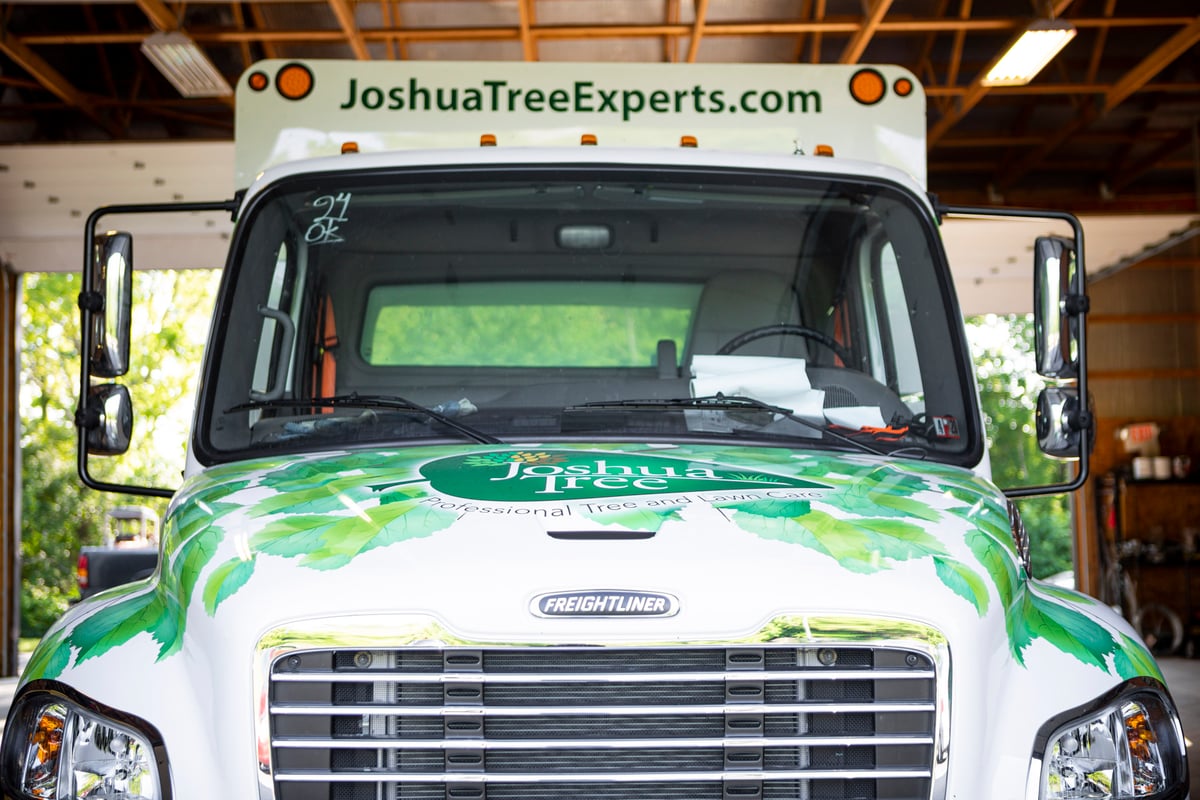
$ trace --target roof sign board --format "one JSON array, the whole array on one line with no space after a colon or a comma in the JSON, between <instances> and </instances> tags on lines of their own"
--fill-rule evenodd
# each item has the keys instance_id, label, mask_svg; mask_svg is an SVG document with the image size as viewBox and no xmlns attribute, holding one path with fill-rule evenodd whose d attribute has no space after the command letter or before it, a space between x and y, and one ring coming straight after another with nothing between
<instances>
[{"instance_id":1,"label":"roof sign board","mask_svg":"<svg viewBox=\"0 0 1200 800\"><path fill-rule=\"evenodd\" d=\"M584 134L595 134L601 146L678 147L682 136L696 136L702 149L812 154L818 145L831 146L837 156L890 164L925 182L925 102L923 89L910 72L895 66L763 64L705 64L350 61L346 60L265 60L250 67L237 82L235 186L244 187L265 167L295 159L337 154L344 142L355 141L360 152L479 146L482 134L494 134L500 146L577 146Z\"/></svg>"}]
</instances>

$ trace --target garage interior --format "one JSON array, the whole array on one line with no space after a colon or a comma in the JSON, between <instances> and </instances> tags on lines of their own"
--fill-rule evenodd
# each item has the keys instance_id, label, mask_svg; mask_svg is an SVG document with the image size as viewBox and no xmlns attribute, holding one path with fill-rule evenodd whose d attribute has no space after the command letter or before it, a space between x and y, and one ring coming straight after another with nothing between
<instances>
[{"instance_id":1,"label":"garage interior","mask_svg":"<svg viewBox=\"0 0 1200 800\"><path fill-rule=\"evenodd\" d=\"M18 302L22 272L78 270L83 220L99 204L224 199L232 190L233 96L183 98L142 53L141 44L155 33L181 33L198 45L229 84L260 58L333 58L389 60L855 63L900 63L922 80L928 97L929 187L939 199L950 204L1062 209L1082 216L1088 242L1090 377L1098 425L1091 480L1074 502L1077 586L1104 600L1105 542L1156 539L1164 559L1143 565L1147 599L1177 608L1187 625L1200 627L1200 560L1184 540L1200 529L1200 463L1188 477L1135 481L1131 464L1135 455L1200 458L1200 25L1194 0L1079 0L974 2L967 0L340 0L168 3L157 0L0 3L0 259L3 263L0 341L5 358L0 390L5 423L0 428L0 621L10 640L0 651L0 675L15 675L19 588ZM945 232L965 314L1029 311L1030 235L997 236L950 223ZM982 77L1010 42L1035 19L1056 19L1072 25L1077 35L1039 76L1025 86L987 87ZM179 267L219 266L224 231L163 231L163 235L196 259Z\"/></svg>"}]
</instances>

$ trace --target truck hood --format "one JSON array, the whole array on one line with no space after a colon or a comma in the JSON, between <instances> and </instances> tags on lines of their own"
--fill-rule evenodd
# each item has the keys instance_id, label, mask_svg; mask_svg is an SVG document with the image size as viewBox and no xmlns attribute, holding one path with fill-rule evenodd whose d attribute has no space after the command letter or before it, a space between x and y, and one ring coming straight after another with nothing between
<instances>
[{"instance_id":1,"label":"truck hood","mask_svg":"<svg viewBox=\"0 0 1200 800\"><path fill-rule=\"evenodd\" d=\"M823 452L750 447L558 444L544 447L463 446L349 451L220 466L190 480L175 498L166 520L159 573L149 581L102 595L63 620L36 655L25 677L51 677L150 632L158 661L174 655L187 635L229 643L244 639L247 653L272 632L299 621L405 615L432 620L453 640L479 642L581 642L734 640L754 635L780 616L908 620L958 638L991 637L1019 661L1036 638L1107 672L1137 674L1140 649L1094 615L1043 591L1031 591L1015 548L1005 499L993 486L961 469L923 462Z\"/></svg>"}]
</instances>

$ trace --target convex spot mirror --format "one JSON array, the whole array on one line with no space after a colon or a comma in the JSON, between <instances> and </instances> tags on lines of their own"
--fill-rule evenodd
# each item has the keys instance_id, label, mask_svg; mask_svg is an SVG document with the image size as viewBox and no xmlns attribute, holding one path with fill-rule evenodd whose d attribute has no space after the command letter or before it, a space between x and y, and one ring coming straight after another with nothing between
<instances>
[{"instance_id":1,"label":"convex spot mirror","mask_svg":"<svg viewBox=\"0 0 1200 800\"><path fill-rule=\"evenodd\" d=\"M1079 376L1080 351L1079 342L1080 316L1086 309L1086 297L1082 292L1082 287L1076 287L1077 267L1074 244L1069 240L1058 237L1040 237L1035 241L1034 278L1034 324L1036 369L1040 376L1061 380L1072 380Z\"/></svg>"},{"instance_id":2,"label":"convex spot mirror","mask_svg":"<svg viewBox=\"0 0 1200 800\"><path fill-rule=\"evenodd\" d=\"M1039 449L1049 457L1062 460L1077 460L1081 454L1082 436L1088 436L1089 450L1094 443L1095 428L1087 422L1091 417L1091 408L1085 415L1077 387L1046 387L1039 395L1036 408L1036 431Z\"/></svg>"},{"instance_id":3,"label":"convex spot mirror","mask_svg":"<svg viewBox=\"0 0 1200 800\"><path fill-rule=\"evenodd\" d=\"M128 450L132 434L133 422L133 412L130 394L125 386L110 383L92 386L88 391L87 406L90 418L86 423L86 441L89 454L103 456L122 455Z\"/></svg>"},{"instance_id":4,"label":"convex spot mirror","mask_svg":"<svg viewBox=\"0 0 1200 800\"><path fill-rule=\"evenodd\" d=\"M91 286L85 287L85 294L81 299L90 323L91 343L89 366L92 375L103 378L112 378L124 375L129 369L133 267L132 254L132 236L122 231L95 235L94 242Z\"/></svg>"}]
</instances>

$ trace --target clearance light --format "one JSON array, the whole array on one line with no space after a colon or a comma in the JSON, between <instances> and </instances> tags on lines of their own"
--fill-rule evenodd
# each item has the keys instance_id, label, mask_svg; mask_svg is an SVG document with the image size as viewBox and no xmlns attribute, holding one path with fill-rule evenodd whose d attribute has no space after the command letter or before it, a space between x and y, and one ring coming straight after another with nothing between
<instances>
[{"instance_id":1,"label":"clearance light","mask_svg":"<svg viewBox=\"0 0 1200 800\"><path fill-rule=\"evenodd\" d=\"M358 143L353 141L342 142L340 151L343 154L359 153L359 148Z\"/></svg>"},{"instance_id":2,"label":"clearance light","mask_svg":"<svg viewBox=\"0 0 1200 800\"><path fill-rule=\"evenodd\" d=\"M1040 19L1031 24L991 68L981 82L983 86L1021 86L1029 83L1075 36L1076 30L1070 23Z\"/></svg>"},{"instance_id":3,"label":"clearance light","mask_svg":"<svg viewBox=\"0 0 1200 800\"><path fill-rule=\"evenodd\" d=\"M691 135L685 135L681 137L680 144L681 147L690 148L698 148L698 141L696 137Z\"/></svg>"},{"instance_id":4,"label":"clearance light","mask_svg":"<svg viewBox=\"0 0 1200 800\"><path fill-rule=\"evenodd\" d=\"M598 140L596 134L586 133L581 135L580 144L588 146L594 146L598 144Z\"/></svg>"},{"instance_id":5,"label":"clearance light","mask_svg":"<svg viewBox=\"0 0 1200 800\"><path fill-rule=\"evenodd\" d=\"M834 157L834 150L832 146L825 144L819 144L815 146L814 155L825 157Z\"/></svg>"},{"instance_id":6,"label":"clearance light","mask_svg":"<svg viewBox=\"0 0 1200 800\"><path fill-rule=\"evenodd\" d=\"M480 147L493 147L497 145L497 139L494 134L487 133L480 135Z\"/></svg>"}]
</instances>

